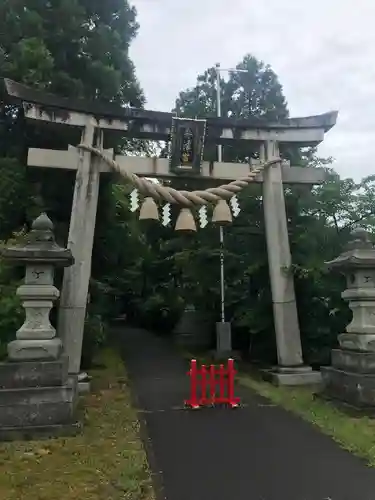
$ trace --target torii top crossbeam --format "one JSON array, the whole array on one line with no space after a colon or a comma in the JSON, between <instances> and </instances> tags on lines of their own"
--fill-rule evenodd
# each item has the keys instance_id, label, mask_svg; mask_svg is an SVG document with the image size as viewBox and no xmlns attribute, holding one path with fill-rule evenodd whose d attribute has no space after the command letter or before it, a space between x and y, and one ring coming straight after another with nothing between
<instances>
[{"instance_id":1,"label":"torii top crossbeam","mask_svg":"<svg viewBox=\"0 0 375 500\"><path fill-rule=\"evenodd\" d=\"M81 118L85 116L94 116L97 120L97 126L103 130L109 129L121 131L124 136L153 140L168 140L170 136L173 113L152 111L103 103L94 101L90 102L79 99L65 98L39 91L8 79L4 79L6 91L9 97L24 104L26 118L41 120L73 126L83 127L87 122ZM334 111L319 115L287 119L274 123L265 122L259 118L243 119L229 118L206 118L206 143L221 144L246 141L264 141L276 139L279 144L296 143L301 146L316 146L324 139L324 134L332 128L336 123L338 113Z\"/></svg>"}]
</instances>

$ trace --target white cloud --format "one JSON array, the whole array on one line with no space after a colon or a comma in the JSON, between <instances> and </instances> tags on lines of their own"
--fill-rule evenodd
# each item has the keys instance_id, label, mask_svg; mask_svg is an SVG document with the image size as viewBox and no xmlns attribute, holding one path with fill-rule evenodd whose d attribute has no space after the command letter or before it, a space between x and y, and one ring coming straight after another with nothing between
<instances>
[{"instance_id":1,"label":"white cloud","mask_svg":"<svg viewBox=\"0 0 375 500\"><path fill-rule=\"evenodd\" d=\"M131 55L136 65L138 76L147 95L148 107L163 110L170 110L179 91L195 84L196 76L218 61L225 67L233 67L248 52L270 64L279 76L293 117L321 113L334 109L340 110L337 126L328 133L320 149L322 155L336 157L335 168L343 177L352 176L357 179L375 172L372 162L372 142L375 131L375 31L373 27L375 4L372 0L292 0L191 0L184 2L177 0L132 0L138 11L140 32L131 49Z\"/></svg>"}]
</instances>

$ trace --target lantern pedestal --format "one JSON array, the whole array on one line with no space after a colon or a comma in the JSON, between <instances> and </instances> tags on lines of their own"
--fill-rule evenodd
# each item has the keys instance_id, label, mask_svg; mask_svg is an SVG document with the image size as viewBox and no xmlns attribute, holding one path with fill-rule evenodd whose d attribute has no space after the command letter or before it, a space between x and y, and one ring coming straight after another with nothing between
<instances>
[{"instance_id":1,"label":"lantern pedestal","mask_svg":"<svg viewBox=\"0 0 375 500\"><path fill-rule=\"evenodd\" d=\"M343 402L360 409L370 409L375 411L375 352L358 352L340 349L334 349L332 352L332 366L322 368L323 379L325 384L324 391L325 395Z\"/></svg>"},{"instance_id":2,"label":"lantern pedestal","mask_svg":"<svg viewBox=\"0 0 375 500\"><path fill-rule=\"evenodd\" d=\"M81 428L75 419L78 398L77 387L77 378L68 376L68 358L62 354L63 348L61 339L57 336L55 328L51 325L49 317L54 302L59 296L59 291L53 286L55 266L70 266L74 260L70 251L60 247L55 242L52 223L44 213L33 222L26 244L7 248L2 253L2 257L9 262L26 265L25 283L18 288L17 293L25 310L25 321L16 333L16 339L8 344L8 360L0 365L0 440L27 439L75 434Z\"/></svg>"},{"instance_id":3,"label":"lantern pedestal","mask_svg":"<svg viewBox=\"0 0 375 500\"><path fill-rule=\"evenodd\" d=\"M349 306L353 313L353 317L345 332L338 336L339 348L332 350L331 361L331 366L321 368L324 384L323 396L340 401L358 409L363 409L375 411L375 249L364 230L358 229L352 233L352 239L348 245L347 251L334 260L326 264L329 269L335 268L346 274L347 288L342 294L342 298L347 301Z\"/></svg>"},{"instance_id":4,"label":"lantern pedestal","mask_svg":"<svg viewBox=\"0 0 375 500\"><path fill-rule=\"evenodd\" d=\"M68 360L65 356L58 360L48 361L34 361L6 362L0 364L0 440L5 441L23 439L36 439L50 437L73 435L80 431L80 425L75 420L77 401L77 380L68 376Z\"/></svg>"}]
</instances>

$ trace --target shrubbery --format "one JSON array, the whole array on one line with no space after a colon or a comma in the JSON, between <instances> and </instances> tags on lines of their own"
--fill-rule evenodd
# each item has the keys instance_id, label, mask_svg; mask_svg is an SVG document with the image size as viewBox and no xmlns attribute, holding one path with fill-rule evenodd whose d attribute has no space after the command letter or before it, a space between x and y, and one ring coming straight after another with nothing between
<instances>
[{"instance_id":1,"label":"shrubbery","mask_svg":"<svg viewBox=\"0 0 375 500\"><path fill-rule=\"evenodd\" d=\"M17 275L19 270L5 262L0 256L0 360L6 356L6 351L7 345L10 341L15 339L16 332L22 325L24 318L24 312L20 300L16 294L16 290L22 281ZM0 255L2 248L8 245L17 243L18 239L23 236L21 233L11 240L4 242L0 242Z\"/></svg>"}]
</instances>

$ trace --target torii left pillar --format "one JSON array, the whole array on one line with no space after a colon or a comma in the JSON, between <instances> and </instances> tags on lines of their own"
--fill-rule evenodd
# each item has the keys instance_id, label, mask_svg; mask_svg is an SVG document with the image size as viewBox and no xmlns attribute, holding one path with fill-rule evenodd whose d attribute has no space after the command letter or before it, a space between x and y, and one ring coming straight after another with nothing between
<instances>
[{"instance_id":1,"label":"torii left pillar","mask_svg":"<svg viewBox=\"0 0 375 500\"><path fill-rule=\"evenodd\" d=\"M92 252L97 210L100 178L100 162L96 159L91 159L91 152L79 150L78 162L67 247L71 250L75 260L74 266L65 269L58 318L58 332L63 341L64 351L69 360L69 374L78 375L80 370L82 346L89 284L91 269ZM96 130L99 135L96 145L101 147L102 137L100 130L96 129L93 118L88 118L87 123L82 133L82 143L89 146L94 144Z\"/></svg>"}]
</instances>

